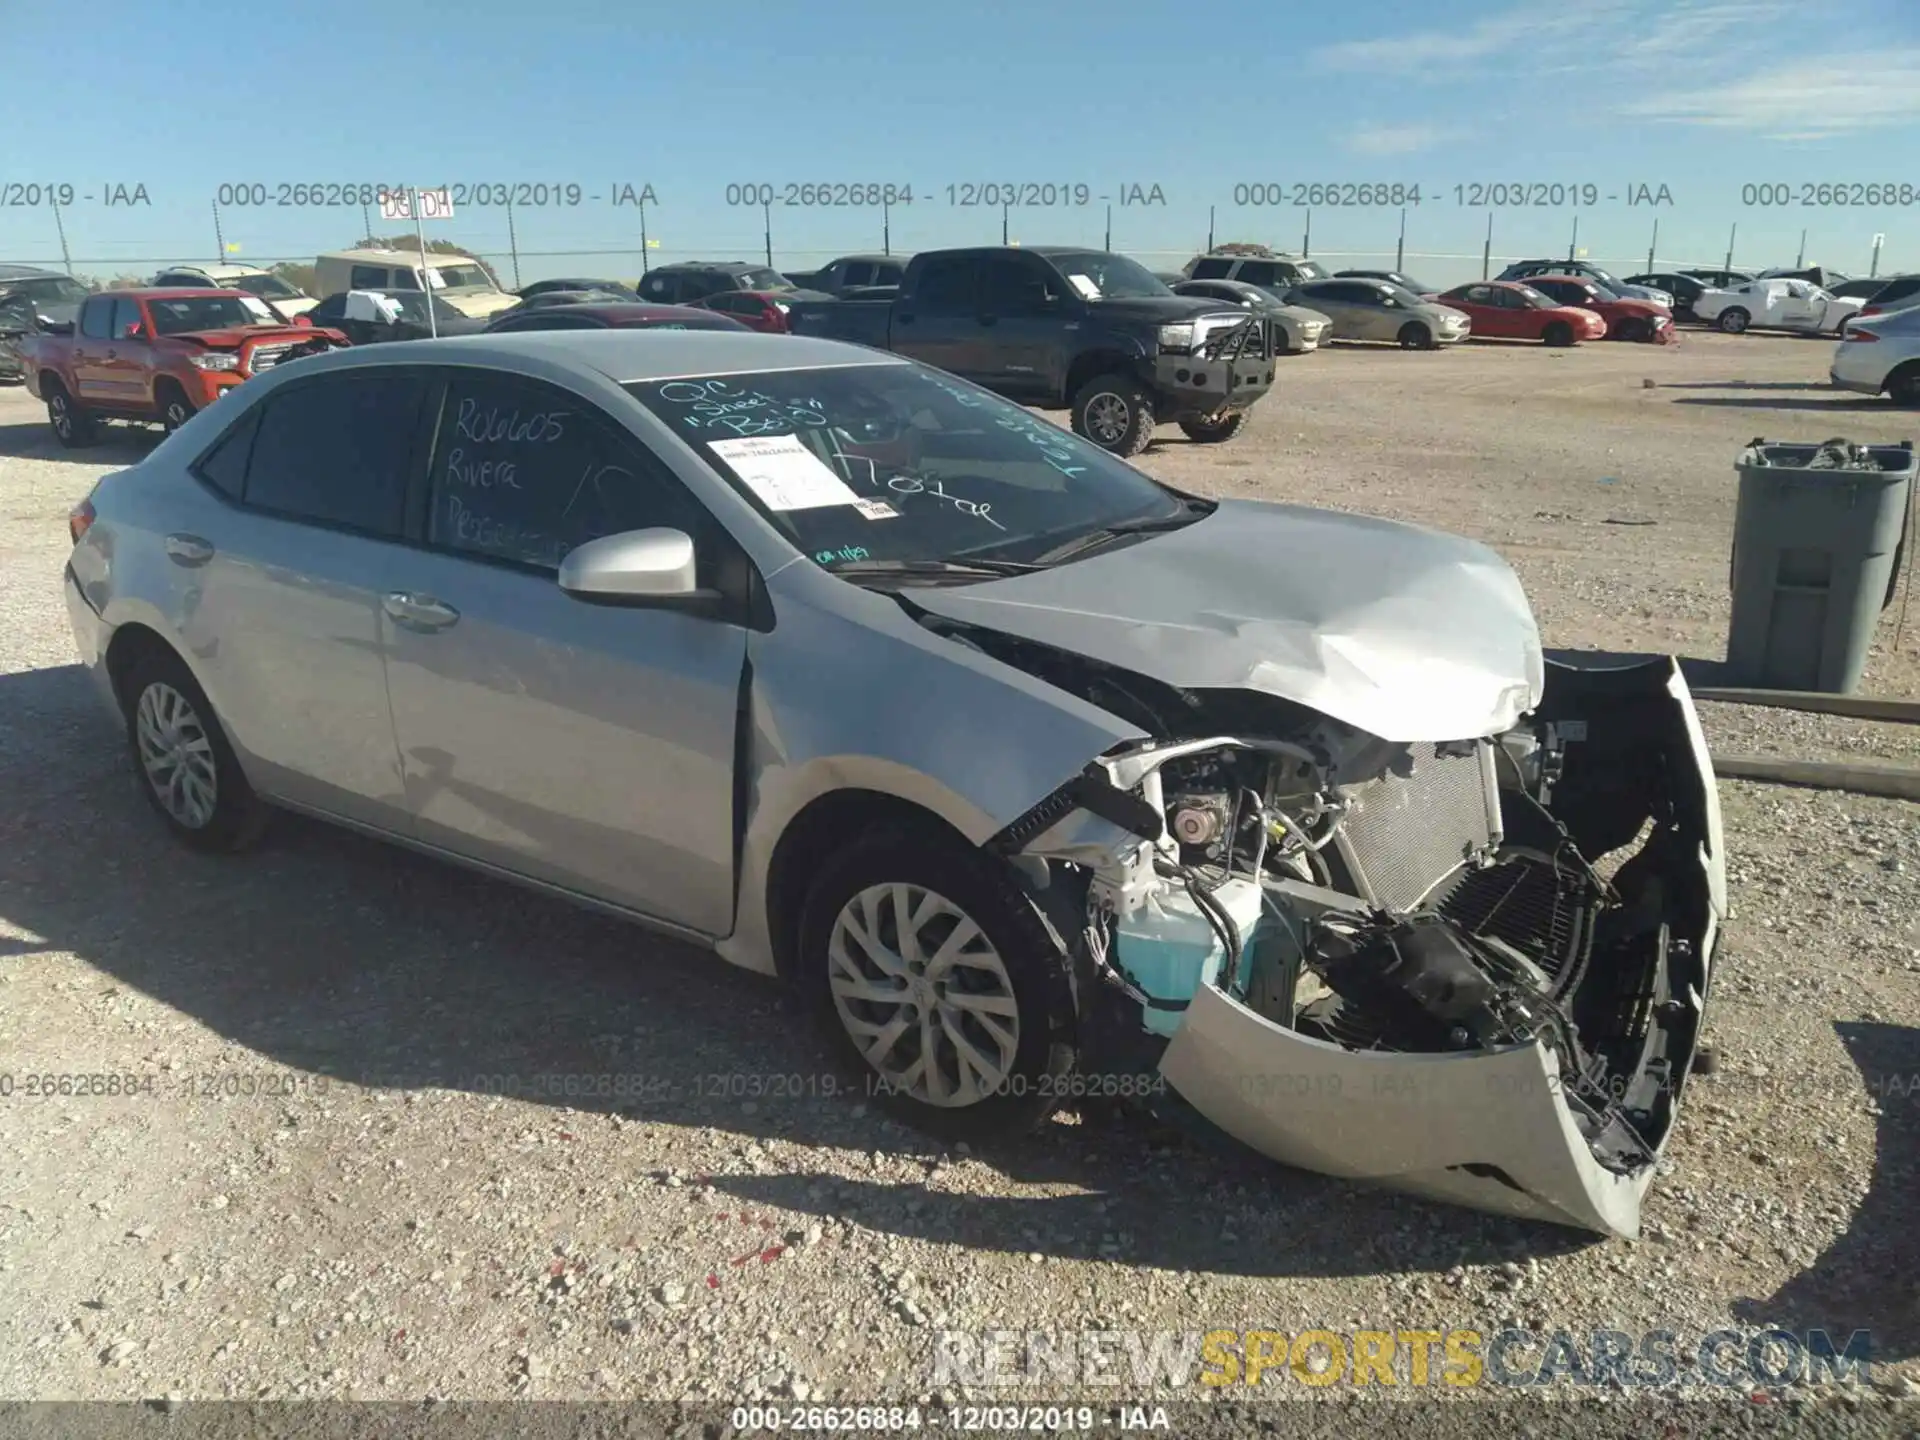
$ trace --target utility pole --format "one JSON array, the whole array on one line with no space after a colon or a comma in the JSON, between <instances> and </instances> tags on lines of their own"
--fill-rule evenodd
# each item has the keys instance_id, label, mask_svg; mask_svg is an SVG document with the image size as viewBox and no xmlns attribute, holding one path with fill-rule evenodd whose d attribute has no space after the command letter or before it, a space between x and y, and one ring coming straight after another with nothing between
<instances>
[{"instance_id":1,"label":"utility pole","mask_svg":"<svg viewBox=\"0 0 1920 1440\"><path fill-rule=\"evenodd\" d=\"M1493 233L1493 212L1490 207L1488 213L1486 237L1483 246L1482 280L1487 280L1490 275L1490 262Z\"/></svg>"},{"instance_id":2,"label":"utility pole","mask_svg":"<svg viewBox=\"0 0 1920 1440\"><path fill-rule=\"evenodd\" d=\"M1796 259L1796 269L1804 267L1807 231L1804 227L1801 233L1799 249Z\"/></svg>"},{"instance_id":3,"label":"utility pole","mask_svg":"<svg viewBox=\"0 0 1920 1440\"><path fill-rule=\"evenodd\" d=\"M1310 258L1311 246L1311 221L1312 211L1309 207L1305 212L1305 226L1303 235L1302 258Z\"/></svg>"},{"instance_id":4,"label":"utility pole","mask_svg":"<svg viewBox=\"0 0 1920 1440\"><path fill-rule=\"evenodd\" d=\"M890 203L883 193L883 254L890 257Z\"/></svg>"},{"instance_id":5,"label":"utility pole","mask_svg":"<svg viewBox=\"0 0 1920 1440\"><path fill-rule=\"evenodd\" d=\"M224 263L226 251L217 201L211 203L212 212L216 231L216 264Z\"/></svg>"},{"instance_id":6,"label":"utility pole","mask_svg":"<svg viewBox=\"0 0 1920 1440\"><path fill-rule=\"evenodd\" d=\"M372 230L369 206L363 201L361 206L363 217L363 239L372 239Z\"/></svg>"},{"instance_id":7,"label":"utility pole","mask_svg":"<svg viewBox=\"0 0 1920 1440\"><path fill-rule=\"evenodd\" d=\"M424 225L420 192L416 187L409 192L413 216L415 220L421 271L421 281L424 291L424 307L428 314L431 338L437 339L437 316L434 303L436 296L433 280L433 273L429 265L427 248L424 236Z\"/></svg>"},{"instance_id":8,"label":"utility pole","mask_svg":"<svg viewBox=\"0 0 1920 1440\"><path fill-rule=\"evenodd\" d=\"M60 204L56 203L52 206L60 242L65 269L69 277L73 277L73 268L67 238L65 234Z\"/></svg>"},{"instance_id":9,"label":"utility pole","mask_svg":"<svg viewBox=\"0 0 1920 1440\"><path fill-rule=\"evenodd\" d=\"M512 263L516 292L522 286L517 247L517 236L513 216L513 209L510 198L506 207L506 217L509 230L510 254Z\"/></svg>"},{"instance_id":10,"label":"utility pole","mask_svg":"<svg viewBox=\"0 0 1920 1440\"><path fill-rule=\"evenodd\" d=\"M1576 258L1578 232L1578 212L1573 215L1572 232L1569 243L1567 259L1570 265Z\"/></svg>"},{"instance_id":11,"label":"utility pole","mask_svg":"<svg viewBox=\"0 0 1920 1440\"><path fill-rule=\"evenodd\" d=\"M1404 273L1404 246L1406 234L1406 223L1407 211L1403 206L1400 211L1400 225L1399 236L1396 249L1396 260L1394 268L1396 273Z\"/></svg>"},{"instance_id":12,"label":"utility pole","mask_svg":"<svg viewBox=\"0 0 1920 1440\"><path fill-rule=\"evenodd\" d=\"M1885 237L1884 233L1876 233L1872 238L1869 278L1877 278L1877 267Z\"/></svg>"},{"instance_id":13,"label":"utility pole","mask_svg":"<svg viewBox=\"0 0 1920 1440\"><path fill-rule=\"evenodd\" d=\"M1733 267L1735 247L1735 239L1737 235L1737 222L1730 227L1728 247L1723 268L1730 271Z\"/></svg>"},{"instance_id":14,"label":"utility pole","mask_svg":"<svg viewBox=\"0 0 1920 1440\"><path fill-rule=\"evenodd\" d=\"M640 231L642 243L642 270L643 276L649 272L649 247L644 199L638 201Z\"/></svg>"},{"instance_id":15,"label":"utility pole","mask_svg":"<svg viewBox=\"0 0 1920 1440\"><path fill-rule=\"evenodd\" d=\"M1207 249L1210 254L1215 247L1215 206L1209 205L1209 218L1207 242Z\"/></svg>"},{"instance_id":16,"label":"utility pole","mask_svg":"<svg viewBox=\"0 0 1920 1440\"><path fill-rule=\"evenodd\" d=\"M1106 205L1105 220L1105 229L1102 249L1110 253L1112 249L1111 238L1111 204Z\"/></svg>"},{"instance_id":17,"label":"utility pole","mask_svg":"<svg viewBox=\"0 0 1920 1440\"><path fill-rule=\"evenodd\" d=\"M1649 274L1655 270L1655 255L1657 248L1659 222L1657 216L1653 222L1653 230L1648 253L1647 268Z\"/></svg>"},{"instance_id":18,"label":"utility pole","mask_svg":"<svg viewBox=\"0 0 1920 1440\"><path fill-rule=\"evenodd\" d=\"M1010 204L1003 201L1002 246L1009 244L1009 226Z\"/></svg>"},{"instance_id":19,"label":"utility pole","mask_svg":"<svg viewBox=\"0 0 1920 1440\"><path fill-rule=\"evenodd\" d=\"M772 267L770 216L770 201L763 201L763 237L765 249L765 261L768 268Z\"/></svg>"}]
</instances>

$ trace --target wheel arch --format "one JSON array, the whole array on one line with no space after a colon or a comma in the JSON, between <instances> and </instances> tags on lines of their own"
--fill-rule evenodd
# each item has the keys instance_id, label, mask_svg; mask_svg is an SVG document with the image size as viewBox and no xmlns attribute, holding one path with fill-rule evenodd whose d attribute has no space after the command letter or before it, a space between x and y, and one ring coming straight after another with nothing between
<instances>
[{"instance_id":1,"label":"wheel arch","mask_svg":"<svg viewBox=\"0 0 1920 1440\"><path fill-rule=\"evenodd\" d=\"M1086 351L1074 358L1067 371L1063 397L1070 405L1081 388L1088 382L1102 374L1116 372L1138 379L1135 369L1140 357L1116 348L1107 347Z\"/></svg>"},{"instance_id":2,"label":"wheel arch","mask_svg":"<svg viewBox=\"0 0 1920 1440\"><path fill-rule=\"evenodd\" d=\"M824 792L807 803L787 822L773 848L766 870L765 905L769 944L777 977L792 982L797 974L796 938L801 908L816 876L836 849L835 840L888 828L915 828L940 833L965 845L973 843L953 822L929 806L883 790L854 786Z\"/></svg>"}]
</instances>

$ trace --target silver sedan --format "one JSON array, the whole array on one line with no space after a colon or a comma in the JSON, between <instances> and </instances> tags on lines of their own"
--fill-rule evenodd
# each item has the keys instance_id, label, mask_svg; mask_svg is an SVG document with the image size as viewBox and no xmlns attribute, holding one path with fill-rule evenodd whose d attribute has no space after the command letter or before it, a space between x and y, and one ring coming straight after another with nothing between
<instances>
[{"instance_id":1,"label":"silver sedan","mask_svg":"<svg viewBox=\"0 0 1920 1440\"><path fill-rule=\"evenodd\" d=\"M942 1136L985 1140L1033 1126L1073 1094L1120 1094L1167 1114L1191 1107L1275 1159L1493 1210L1632 1235L1695 1052L1725 898L1718 803L1690 695L1671 661L1597 672L1549 665L1515 575L1482 545L1370 517L1182 494L1012 403L929 367L834 342L755 334L551 331L342 350L280 366L209 407L75 509L65 595L80 653L121 725L139 784L168 831L203 849L242 849L280 808L302 811L687 937L805 993L846 1070L903 1117Z\"/></svg>"}]
</instances>

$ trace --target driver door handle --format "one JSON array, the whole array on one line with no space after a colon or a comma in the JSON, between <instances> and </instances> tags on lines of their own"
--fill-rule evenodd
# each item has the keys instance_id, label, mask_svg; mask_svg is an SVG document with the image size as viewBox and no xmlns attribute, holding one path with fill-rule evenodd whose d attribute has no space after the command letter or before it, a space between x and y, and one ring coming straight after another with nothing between
<instances>
[{"instance_id":1,"label":"driver door handle","mask_svg":"<svg viewBox=\"0 0 1920 1440\"><path fill-rule=\"evenodd\" d=\"M408 592L393 592L383 597L382 606L387 616L403 628L420 632L434 632L449 628L461 617L456 609L429 596Z\"/></svg>"},{"instance_id":2,"label":"driver door handle","mask_svg":"<svg viewBox=\"0 0 1920 1440\"><path fill-rule=\"evenodd\" d=\"M166 552L172 561L183 566L195 567L206 564L215 554L215 546L199 536L181 533L167 535L164 543Z\"/></svg>"}]
</instances>

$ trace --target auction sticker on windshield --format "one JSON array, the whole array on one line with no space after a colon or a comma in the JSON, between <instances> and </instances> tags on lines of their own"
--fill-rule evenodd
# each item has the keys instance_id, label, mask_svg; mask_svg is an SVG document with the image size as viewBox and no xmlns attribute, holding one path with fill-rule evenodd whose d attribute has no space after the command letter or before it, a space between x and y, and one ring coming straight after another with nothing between
<instances>
[{"instance_id":1,"label":"auction sticker on windshield","mask_svg":"<svg viewBox=\"0 0 1920 1440\"><path fill-rule=\"evenodd\" d=\"M858 503L860 497L801 442L795 434L709 441L708 445L771 511L780 512Z\"/></svg>"},{"instance_id":2,"label":"auction sticker on windshield","mask_svg":"<svg viewBox=\"0 0 1920 1440\"><path fill-rule=\"evenodd\" d=\"M1097 300L1101 298L1101 292L1099 286L1090 277L1079 274L1069 274L1068 279L1086 300Z\"/></svg>"}]
</instances>

